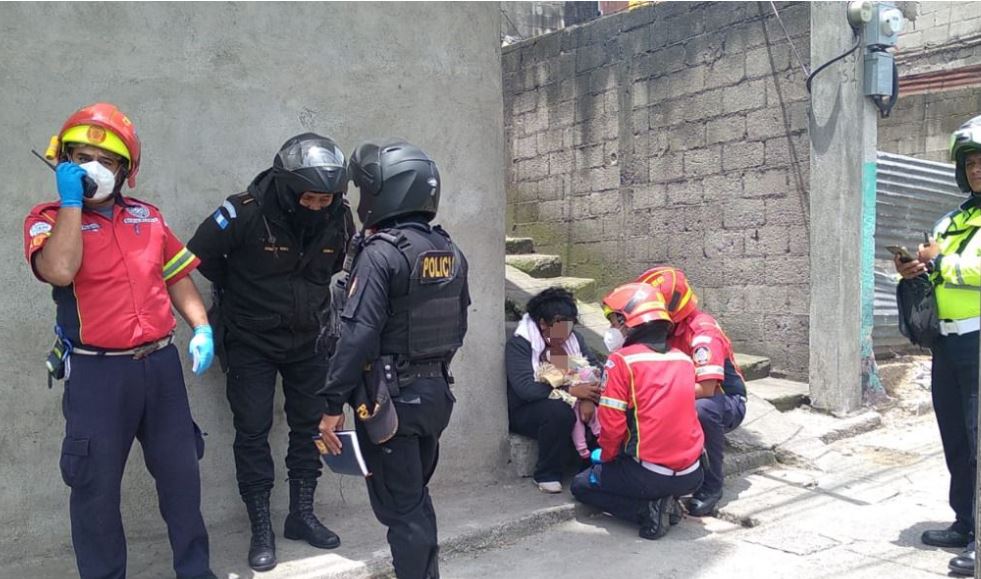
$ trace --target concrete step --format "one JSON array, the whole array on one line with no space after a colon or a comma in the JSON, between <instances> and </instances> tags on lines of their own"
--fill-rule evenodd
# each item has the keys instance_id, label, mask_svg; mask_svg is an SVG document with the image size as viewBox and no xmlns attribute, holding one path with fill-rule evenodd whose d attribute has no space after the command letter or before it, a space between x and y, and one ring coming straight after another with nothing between
<instances>
[{"instance_id":1,"label":"concrete step","mask_svg":"<svg viewBox=\"0 0 981 579\"><path fill-rule=\"evenodd\" d=\"M506 237L505 241L506 251L506 255L529 254L534 253L534 241L532 238L516 237Z\"/></svg>"},{"instance_id":2,"label":"concrete step","mask_svg":"<svg viewBox=\"0 0 981 579\"><path fill-rule=\"evenodd\" d=\"M757 380L768 377L770 374L771 365L770 358L740 353L735 353L736 363L739 367L743 375L744 379L748 381Z\"/></svg>"},{"instance_id":3,"label":"concrete step","mask_svg":"<svg viewBox=\"0 0 981 579\"><path fill-rule=\"evenodd\" d=\"M747 388L757 396L765 400L782 412L787 412L809 402L809 384L770 377L748 381Z\"/></svg>"},{"instance_id":4,"label":"concrete step","mask_svg":"<svg viewBox=\"0 0 981 579\"><path fill-rule=\"evenodd\" d=\"M594 279L562 276L558 277L541 279L535 278L512 266L506 265L506 299L523 311L527 302L530 298L548 287L562 287L573 293L578 300L585 301L593 301L597 299L597 285Z\"/></svg>"},{"instance_id":5,"label":"concrete step","mask_svg":"<svg viewBox=\"0 0 981 579\"><path fill-rule=\"evenodd\" d=\"M544 254L532 254L506 255L505 260L506 264L516 268L536 278L555 278L562 275L562 261L560 256Z\"/></svg>"}]
</instances>

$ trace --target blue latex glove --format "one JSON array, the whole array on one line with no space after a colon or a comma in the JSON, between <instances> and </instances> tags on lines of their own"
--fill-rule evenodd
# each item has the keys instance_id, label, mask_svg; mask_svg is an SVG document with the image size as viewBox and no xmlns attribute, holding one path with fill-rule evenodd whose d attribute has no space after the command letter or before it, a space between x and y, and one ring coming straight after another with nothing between
<instances>
[{"instance_id":1,"label":"blue latex glove","mask_svg":"<svg viewBox=\"0 0 981 579\"><path fill-rule=\"evenodd\" d=\"M56 179L60 202L62 207L72 207L81 208L83 204L83 193L84 191L83 180L86 175L85 170L75 163L67 162L63 162L58 165L56 169Z\"/></svg>"},{"instance_id":2,"label":"blue latex glove","mask_svg":"<svg viewBox=\"0 0 981 579\"><path fill-rule=\"evenodd\" d=\"M592 464L602 464L601 455L601 448L597 448L592 451L590 455L590 459Z\"/></svg>"},{"instance_id":3,"label":"blue latex glove","mask_svg":"<svg viewBox=\"0 0 981 579\"><path fill-rule=\"evenodd\" d=\"M189 353L193 358L192 371L197 375L201 375L209 368L213 360L214 354L214 349L213 332L210 325L204 324L195 327L193 336L189 343Z\"/></svg>"}]
</instances>

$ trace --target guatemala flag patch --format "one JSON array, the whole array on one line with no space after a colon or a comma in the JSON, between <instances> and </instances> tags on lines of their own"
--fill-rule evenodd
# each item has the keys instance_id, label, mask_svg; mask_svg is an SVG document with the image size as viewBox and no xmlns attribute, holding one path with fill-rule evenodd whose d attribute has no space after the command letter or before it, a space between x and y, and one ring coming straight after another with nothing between
<instances>
[{"instance_id":1,"label":"guatemala flag patch","mask_svg":"<svg viewBox=\"0 0 981 579\"><path fill-rule=\"evenodd\" d=\"M227 229L229 222L222 213L219 208L213 215L214 220L222 230Z\"/></svg>"}]
</instances>

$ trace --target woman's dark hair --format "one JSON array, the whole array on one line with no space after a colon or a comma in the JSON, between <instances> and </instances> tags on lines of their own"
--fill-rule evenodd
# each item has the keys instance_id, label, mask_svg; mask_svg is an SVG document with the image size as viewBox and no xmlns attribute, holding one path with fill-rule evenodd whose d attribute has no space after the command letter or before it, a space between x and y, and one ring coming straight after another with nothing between
<instances>
[{"instance_id":1,"label":"woman's dark hair","mask_svg":"<svg viewBox=\"0 0 981 579\"><path fill-rule=\"evenodd\" d=\"M672 326L670 322L662 320L647 322L631 329L625 338L624 346L636 344L642 344L659 353L664 353L668 351L667 344L667 339Z\"/></svg>"},{"instance_id":2,"label":"woman's dark hair","mask_svg":"<svg viewBox=\"0 0 981 579\"><path fill-rule=\"evenodd\" d=\"M578 323L578 311L573 294L567 290L555 286L544 290L530 299L527 304L526 309L530 317L536 322L544 320L548 325L560 320Z\"/></svg>"}]
</instances>

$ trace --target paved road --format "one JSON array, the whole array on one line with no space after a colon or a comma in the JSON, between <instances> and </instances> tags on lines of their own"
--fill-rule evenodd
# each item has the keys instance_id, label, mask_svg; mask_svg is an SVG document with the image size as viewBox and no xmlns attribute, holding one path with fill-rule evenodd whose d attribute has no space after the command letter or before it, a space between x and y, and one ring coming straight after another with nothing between
<instances>
[{"instance_id":1,"label":"paved road","mask_svg":"<svg viewBox=\"0 0 981 579\"><path fill-rule=\"evenodd\" d=\"M500 549L450 559L441 567L446 578L581 578L714 577L879 578L947 576L947 561L956 553L919 545L918 538L923 529L946 526L953 515L946 504L948 480L933 415L915 418L899 416L883 429L830 445L824 472L789 468L776 468L730 481L728 502L722 516L731 520L687 518L661 541L651 542L637 538L636 529L604 515L580 508L575 519Z\"/></svg>"}]
</instances>

